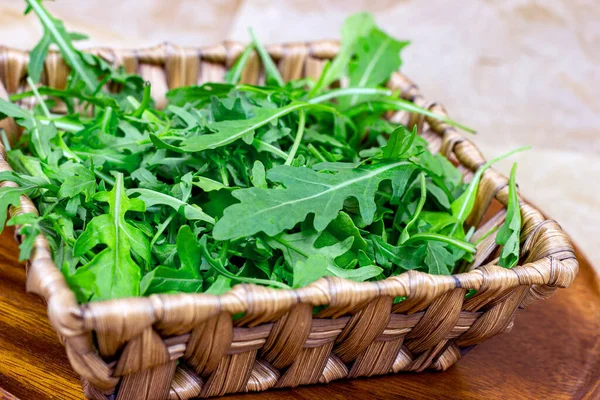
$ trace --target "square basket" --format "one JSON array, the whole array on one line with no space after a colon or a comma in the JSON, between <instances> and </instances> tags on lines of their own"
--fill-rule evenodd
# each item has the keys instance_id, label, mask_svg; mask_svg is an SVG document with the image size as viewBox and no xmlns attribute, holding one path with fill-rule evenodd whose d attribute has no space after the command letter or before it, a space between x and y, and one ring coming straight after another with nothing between
<instances>
[{"instance_id":1,"label":"square basket","mask_svg":"<svg viewBox=\"0 0 600 400\"><path fill-rule=\"evenodd\" d=\"M242 283L221 296L202 294L157 295L79 305L52 258L47 240L40 234L28 264L27 289L47 300L49 320L64 344L73 369L81 376L86 397L97 400L185 399L319 383L323 384L337 379L430 369L446 370L474 345L511 328L515 313L535 300L548 298L556 289L570 286L579 269L570 240L559 225L519 197L522 222L520 265L508 270L492 264L499 252L493 234L479 243L476 261L469 272L446 277L411 271L381 281L357 283L330 276L297 290L278 290ZM101 49L91 51L151 82L158 107L165 104L164 95L169 88L222 80L225 72L242 52L243 44L226 43L209 48L189 49L166 44L140 51ZM388 116L411 127L416 124L433 151L440 152L461 168L467 179L485 161L479 150L452 127L437 120L399 111ZM339 47L338 42L324 41L309 43L276 45L268 49L285 80L319 76L325 61L334 57ZM475 238L504 221L508 179L490 168L483 176L468 225L477 227ZM28 55L21 51L0 47L0 97L25 90ZM387 84L404 98L445 116L443 106L425 101L416 86L400 73L395 73ZM42 83L64 89L69 71L57 53L48 54ZM259 59L254 55L243 72L242 82L255 83L265 80ZM20 207L9 210L13 214L36 211L31 201L23 195ZM10 170L4 147L0 146L0 170ZM3 120L0 124L8 133L19 134L13 121ZM397 296L406 296L405 300L394 305ZM477 290L473 296L465 298L470 289Z\"/></svg>"}]
</instances>

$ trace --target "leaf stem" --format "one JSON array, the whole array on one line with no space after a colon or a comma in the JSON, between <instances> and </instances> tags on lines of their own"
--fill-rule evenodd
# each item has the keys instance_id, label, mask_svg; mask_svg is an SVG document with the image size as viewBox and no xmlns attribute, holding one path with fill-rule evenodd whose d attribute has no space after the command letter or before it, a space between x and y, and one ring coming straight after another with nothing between
<instances>
[{"instance_id":1,"label":"leaf stem","mask_svg":"<svg viewBox=\"0 0 600 400\"><path fill-rule=\"evenodd\" d=\"M407 100L393 97L381 98L376 100L372 100L357 104L350 108L345 110L345 114L350 118L367 110L373 110L373 105L379 106L384 110L402 110L427 116L444 122L450 125L461 129L466 132L476 134L475 130L442 115L431 111L417 105Z\"/></svg>"},{"instance_id":2,"label":"leaf stem","mask_svg":"<svg viewBox=\"0 0 600 400\"><path fill-rule=\"evenodd\" d=\"M497 225L495 226L489 230L478 239L474 244L476 245L480 244L480 243L491 235L495 233L500 227L500 225Z\"/></svg>"},{"instance_id":3,"label":"leaf stem","mask_svg":"<svg viewBox=\"0 0 600 400\"><path fill-rule=\"evenodd\" d=\"M288 156L289 155L280 149L270 144L255 138L253 140L253 145L260 151L267 151L273 154L278 156L283 159L287 159Z\"/></svg>"},{"instance_id":4,"label":"leaf stem","mask_svg":"<svg viewBox=\"0 0 600 400\"><path fill-rule=\"evenodd\" d=\"M50 112L45 102L41 96L38 90L36 85L33 81L31 77L27 76L27 81L33 92L35 96L38 101L38 103L42 109L45 116L48 118L50 117Z\"/></svg>"},{"instance_id":5,"label":"leaf stem","mask_svg":"<svg viewBox=\"0 0 600 400\"><path fill-rule=\"evenodd\" d=\"M253 42L259 54L261 59L267 75L275 80L278 86L283 87L285 83L273 61L271 57L265 48L255 35L254 31L250 27L249 32Z\"/></svg>"},{"instance_id":6,"label":"leaf stem","mask_svg":"<svg viewBox=\"0 0 600 400\"><path fill-rule=\"evenodd\" d=\"M200 242L202 253L203 256L206 260L217 273L235 281L258 284L268 286L273 286L282 289L289 289L289 286L281 282L256 278L244 277L238 276L232 273L225 268L223 260L223 253L220 253L218 258L213 258L207 248L205 236L204 235ZM225 250L224 254L226 255L228 242L224 243Z\"/></svg>"},{"instance_id":7,"label":"leaf stem","mask_svg":"<svg viewBox=\"0 0 600 400\"><path fill-rule=\"evenodd\" d=\"M58 120L52 117L37 117L39 121L42 125L48 125L52 123L59 129L71 133L75 133L85 128L80 124L66 122Z\"/></svg>"},{"instance_id":8,"label":"leaf stem","mask_svg":"<svg viewBox=\"0 0 600 400\"><path fill-rule=\"evenodd\" d=\"M405 245L415 241L425 241L430 240L442 242L458 248L472 254L476 253L476 248L470 243L459 240L448 236L432 233L421 233L411 236L407 241L406 239Z\"/></svg>"},{"instance_id":9,"label":"leaf stem","mask_svg":"<svg viewBox=\"0 0 600 400\"><path fill-rule=\"evenodd\" d=\"M304 109L299 111L299 116L298 129L291 149L289 153L285 162L285 165L290 165L292 162L300 145L303 135L305 126L305 122L306 118Z\"/></svg>"},{"instance_id":10,"label":"leaf stem","mask_svg":"<svg viewBox=\"0 0 600 400\"><path fill-rule=\"evenodd\" d=\"M141 104L137 108L131 115L136 118L137 118L141 117L144 112L147 108L150 102L151 96L150 97L151 91L151 85L149 81L146 81L144 85L143 97L142 100Z\"/></svg>"},{"instance_id":11,"label":"leaf stem","mask_svg":"<svg viewBox=\"0 0 600 400\"><path fill-rule=\"evenodd\" d=\"M309 143L307 147L307 148L309 151L310 152L322 162L327 162L327 160L312 143Z\"/></svg>"},{"instance_id":12,"label":"leaf stem","mask_svg":"<svg viewBox=\"0 0 600 400\"><path fill-rule=\"evenodd\" d=\"M235 64L233 68L229 72L231 73L226 74L226 83L236 85L239 81L241 77L243 71L255 47L253 43L247 45L239 57Z\"/></svg>"},{"instance_id":13,"label":"leaf stem","mask_svg":"<svg viewBox=\"0 0 600 400\"><path fill-rule=\"evenodd\" d=\"M425 176L422 172L419 176L420 188L420 198L418 203L414 214L412 218L406 225L399 237L397 245L400 245L407 241L410 237L409 232L410 227L415 223L420 214L422 210L426 200L426 193L427 195Z\"/></svg>"},{"instance_id":14,"label":"leaf stem","mask_svg":"<svg viewBox=\"0 0 600 400\"><path fill-rule=\"evenodd\" d=\"M88 90L92 92L96 89L97 84L87 72L84 67L79 56L71 43L64 37L53 18L48 13L38 0L26 0L29 6L37 15L48 33L52 36L54 41L61 51L63 57L71 67L84 82Z\"/></svg>"},{"instance_id":15,"label":"leaf stem","mask_svg":"<svg viewBox=\"0 0 600 400\"><path fill-rule=\"evenodd\" d=\"M482 177L484 172L494 164L519 152L530 149L530 146L525 146L513 150L495 158L487 162L482 166L477 169L466 190L455 202L460 202L457 213L454 210L454 202L452 205L452 210L456 220L449 234L451 237L455 232L459 225L465 222L472 210L478 190L479 182Z\"/></svg>"},{"instance_id":16,"label":"leaf stem","mask_svg":"<svg viewBox=\"0 0 600 400\"><path fill-rule=\"evenodd\" d=\"M105 110L102 118L101 127L102 132L107 133L108 133L107 129L113 113L113 109L111 107L107 107Z\"/></svg>"},{"instance_id":17,"label":"leaf stem","mask_svg":"<svg viewBox=\"0 0 600 400\"><path fill-rule=\"evenodd\" d=\"M6 131L2 128L0 128L0 136L3 146L4 146L6 151L11 151L11 145L6 133Z\"/></svg>"},{"instance_id":18,"label":"leaf stem","mask_svg":"<svg viewBox=\"0 0 600 400\"><path fill-rule=\"evenodd\" d=\"M308 103L315 104L324 102L334 98L347 96L360 95L378 95L389 96L393 93L391 91L386 89L366 88L341 88L337 89L331 90L319 96L313 98L307 101Z\"/></svg>"},{"instance_id":19,"label":"leaf stem","mask_svg":"<svg viewBox=\"0 0 600 400\"><path fill-rule=\"evenodd\" d=\"M169 224L178 212L174 211L167 217L167 219L160 224L157 228L156 232L152 238L150 244L150 248L153 248L154 245Z\"/></svg>"},{"instance_id":20,"label":"leaf stem","mask_svg":"<svg viewBox=\"0 0 600 400\"><path fill-rule=\"evenodd\" d=\"M219 171L222 181L223 185L227 186L228 188L229 184L229 181L226 169L224 166L220 165L219 167Z\"/></svg>"}]
</instances>

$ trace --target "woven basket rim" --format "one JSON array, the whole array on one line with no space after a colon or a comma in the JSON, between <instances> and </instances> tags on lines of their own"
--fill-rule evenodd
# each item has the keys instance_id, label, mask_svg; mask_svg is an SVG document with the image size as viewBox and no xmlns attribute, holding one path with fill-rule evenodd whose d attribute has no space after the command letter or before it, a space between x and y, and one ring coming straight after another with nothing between
<instances>
[{"instance_id":1,"label":"woven basket rim","mask_svg":"<svg viewBox=\"0 0 600 400\"><path fill-rule=\"evenodd\" d=\"M79 336L82 331L101 329L102 323L98 316L113 314L118 305L133 305L137 307L152 307L153 303L174 304L178 302L192 303L207 309L216 307L232 314L243 313L254 307L267 307L263 299L268 299L269 304L284 308L292 304L305 303L314 306L331 305L332 293L348 292L356 294L360 302L366 304L378 296L410 296L415 294L416 285L427 287L430 296L436 297L455 288L479 290L483 288L503 290L520 285L544 285L562 287L569 286L577 272L578 266L572 248L564 250L574 255L562 257L560 261L554 257L543 257L510 269L489 265L480 267L472 271L453 275L437 275L416 271L410 271L375 282L355 282L335 277L324 277L300 289L278 289L248 284L237 284L228 292L218 296L204 293L156 294L145 297L131 297L78 304L64 277L53 261L47 241L42 233L36 238L34 250L28 262L27 289L45 298L48 303L50 321L61 336ZM229 66L245 46L240 42L226 41L216 46L182 47L167 42L139 50L113 49L106 47L97 47L86 50L112 61L122 54L134 53L138 58L155 57L161 62L160 56L167 57L171 50L198 52L209 61L226 62ZM426 116L427 123L442 137L451 137L451 144L444 155L455 150L459 144L467 149L463 154L464 159L457 155L459 162L473 173L485 160L472 158L470 151L478 148L467 139L463 137L452 127ZM301 43L287 43L266 46L272 57L278 59L283 48L307 52L317 58L328 59L337 51L340 42L332 40L321 40ZM508 179L491 168L484 175L493 174L503 180L502 186L494 196L505 208ZM22 197L20 207L11 210L11 215L27 212L38 212L30 199ZM556 225L546 227L546 234L563 236L568 243L568 236ZM0 142L0 171L9 168L4 147ZM27 51L0 46L0 54L27 54ZM442 107L434 103L429 109L447 115ZM43 264L43 273L51 273L51 278L42 279L40 270L35 267ZM311 50L324 45L331 48L323 52ZM162 320L167 315L156 315L156 321ZM521 208L526 204L519 195ZM13 182L1 182L4 186Z\"/></svg>"}]
</instances>

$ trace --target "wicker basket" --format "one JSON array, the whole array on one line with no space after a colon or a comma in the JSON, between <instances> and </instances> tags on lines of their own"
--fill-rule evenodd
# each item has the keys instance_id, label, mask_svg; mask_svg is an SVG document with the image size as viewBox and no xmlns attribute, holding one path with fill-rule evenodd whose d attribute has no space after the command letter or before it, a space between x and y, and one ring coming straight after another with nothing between
<instances>
[{"instance_id":1,"label":"wicker basket","mask_svg":"<svg viewBox=\"0 0 600 400\"><path fill-rule=\"evenodd\" d=\"M487 264L499 254L492 236L480 243L474 269L454 276L438 276L412 271L377 282L356 283L333 277L324 278L302 289L277 290L251 285L238 285L222 296L199 294L160 295L79 305L53 261L45 237L39 236L28 266L27 289L47 300L49 319L63 341L72 366L81 377L85 394L92 399L185 399L309 384L402 371L445 370L473 346L510 328L516 311L571 284L579 268L570 240L557 224L520 198L522 218L522 264L510 270ZM94 52L151 81L156 102L161 107L167 88L220 80L244 47L238 43L227 43L210 48L185 49L166 44L142 51L99 49ZM485 161L475 146L449 126L439 121L402 112L389 117L418 127L434 151L441 151L468 176ZM325 61L337 54L337 42L322 42L273 46L268 49L286 80L319 74ZM507 179L491 169L484 174L469 224L477 227L476 236L504 220L504 207L489 208L496 202L507 205ZM0 96L24 90L28 54L0 47ZM387 84L407 99L438 113L446 114L442 106L426 102L414 84L397 72ZM54 87L65 87L68 70L55 52L50 54L45 66L44 83ZM253 55L242 76L244 82L256 83L264 79L259 59ZM20 208L11 210L11 214L36 211L30 200L23 196ZM4 148L0 146L0 170L9 170ZM6 120L1 123L8 132L17 132L14 122ZM393 298L404 295L407 299L394 305ZM464 298L469 288L477 291L473 297ZM315 306L323 310L313 315Z\"/></svg>"}]
</instances>

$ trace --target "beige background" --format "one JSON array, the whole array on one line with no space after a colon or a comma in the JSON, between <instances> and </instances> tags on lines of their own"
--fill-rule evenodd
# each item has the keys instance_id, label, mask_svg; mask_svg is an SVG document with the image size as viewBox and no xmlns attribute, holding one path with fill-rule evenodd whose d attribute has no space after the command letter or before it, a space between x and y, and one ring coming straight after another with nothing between
<instances>
[{"instance_id":1,"label":"beige background","mask_svg":"<svg viewBox=\"0 0 600 400\"><path fill-rule=\"evenodd\" d=\"M515 158L519 163L518 179L523 194L560 222L596 265L600 267L600 160L600 22L600 4L597 0L481 1L408 0L400 1L303 1L229 0L205 1L182 0L76 1L59 0L45 3L72 30L88 33L92 38L85 46L103 45L119 47L149 46L164 41L190 46L210 45L228 38L247 42L247 27L252 26L265 43L332 38L338 38L339 27L346 15L359 10L370 10L384 29L393 35L414 42L404 53L404 71L418 83L427 97L442 102L454 118L477 129L479 133L474 140L489 158L521 145L532 145L534 149ZM0 44L30 49L40 37L41 31L34 17L21 15L24 7L20 0L0 0ZM506 174L510 167L510 161L499 166Z\"/></svg>"}]
</instances>

